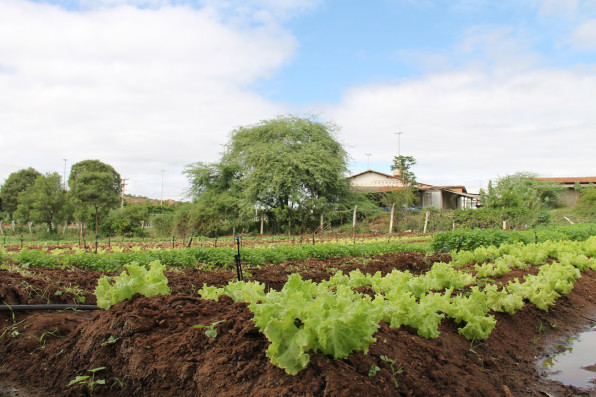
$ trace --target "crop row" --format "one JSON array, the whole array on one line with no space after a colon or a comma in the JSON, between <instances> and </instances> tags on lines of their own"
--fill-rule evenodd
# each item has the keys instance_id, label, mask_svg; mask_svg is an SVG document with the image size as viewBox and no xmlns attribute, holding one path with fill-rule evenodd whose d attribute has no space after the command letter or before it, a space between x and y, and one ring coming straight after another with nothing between
<instances>
[{"instance_id":1,"label":"crop row","mask_svg":"<svg viewBox=\"0 0 596 397\"><path fill-rule=\"evenodd\" d=\"M548 241L559 241L563 240L574 241L583 241L596 234L596 225L590 224L574 224L576 225L559 226L538 228L524 231L492 229L460 229L437 233L432 240L431 246L434 251L469 250L484 246L499 246L503 244L520 242L526 244L536 243Z\"/></svg>"},{"instance_id":2,"label":"crop row","mask_svg":"<svg viewBox=\"0 0 596 397\"><path fill-rule=\"evenodd\" d=\"M257 282L232 282L222 288L203 286L201 296L206 299L216 299L224 293L236 301L249 302L255 323L271 343L267 351L271 361L293 375L309 363L309 351L320 352L342 359L355 351L367 351L380 322L385 321L394 329L406 324L417 330L419 335L428 338L439 337L438 327L443 318L448 317L461 325L458 332L468 339L474 341L488 338L497 321L490 312L513 313L529 301L542 310L548 310L560 296L570 292L577 278L581 277L580 270L596 269L596 259L584 255L595 255L596 237L592 237L586 241L568 246L559 242L560 262L542 263L536 275L526 275L523 281L515 279L503 287L490 282L475 286L476 277L466 269L456 269L453 264L435 263L430 271L420 276L396 270L384 276L378 272L372 276L356 270L347 275L338 272L327 281L319 283L302 280L299 274L291 275L282 290L265 293L265 286ZM555 252L553 243L531 245L535 251ZM361 287L368 287L374 291L374 297L354 291ZM523 259L515 256L523 251L508 250L508 255L521 263Z\"/></svg>"},{"instance_id":3,"label":"crop row","mask_svg":"<svg viewBox=\"0 0 596 397\"><path fill-rule=\"evenodd\" d=\"M234 262L234 255L238 252L231 248L214 248L193 247L185 249L157 249L145 251L100 253L96 254L85 252L51 254L36 250L22 250L17 253L6 253L0 254L0 259L7 258L18 264L35 267L57 267L74 266L86 269L106 272L119 270L124 265L134 262L145 266L154 261L158 261L165 266L192 267L202 264L217 266L232 266ZM243 264L251 266L260 266L267 263L272 264L315 258L324 259L332 257L358 257L405 251L426 252L429 244L419 243L402 244L398 243L375 243L373 244L356 244L344 245L330 244L285 246L266 248L242 249L241 256Z\"/></svg>"}]
</instances>

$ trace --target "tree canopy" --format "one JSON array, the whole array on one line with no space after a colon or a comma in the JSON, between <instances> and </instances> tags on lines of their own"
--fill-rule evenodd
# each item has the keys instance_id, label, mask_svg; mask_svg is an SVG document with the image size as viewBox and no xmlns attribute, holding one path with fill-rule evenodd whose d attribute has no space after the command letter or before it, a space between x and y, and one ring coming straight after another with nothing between
<instances>
[{"instance_id":1,"label":"tree canopy","mask_svg":"<svg viewBox=\"0 0 596 397\"><path fill-rule=\"evenodd\" d=\"M326 210L334 209L350 195L348 182L345 178L347 171L347 153L333 135L340 129L334 124L321 122L311 118L302 118L290 115L262 121L253 125L240 127L232 131L226 151L219 163L211 164L197 163L189 166L186 171L191 183L191 194L198 200L215 199L221 202L222 198L237 206L236 211L245 215L254 214L255 210L266 212L269 218L274 218L281 222L299 222L315 216Z\"/></svg>"},{"instance_id":2,"label":"tree canopy","mask_svg":"<svg viewBox=\"0 0 596 397\"><path fill-rule=\"evenodd\" d=\"M67 195L63 188L60 175L56 172L38 176L33 186L20 193L19 198L19 203L17 211L21 219L34 222L44 222L48 227L50 234L54 232L54 223L65 220L68 215L68 202Z\"/></svg>"},{"instance_id":3,"label":"tree canopy","mask_svg":"<svg viewBox=\"0 0 596 397\"><path fill-rule=\"evenodd\" d=\"M414 204L416 200L417 187L416 176L412 169L416 162L415 158L411 156L405 156L402 155L394 157L391 169L399 171L396 176L400 180L401 188L384 193L381 202L388 207L394 204L397 206L406 208Z\"/></svg>"},{"instance_id":4,"label":"tree canopy","mask_svg":"<svg viewBox=\"0 0 596 397\"><path fill-rule=\"evenodd\" d=\"M19 204L18 199L19 194L34 185L37 178L43 174L30 167L10 174L1 188L0 193L0 197L2 204L2 210L8 214L11 220L12 220Z\"/></svg>"},{"instance_id":5,"label":"tree canopy","mask_svg":"<svg viewBox=\"0 0 596 397\"><path fill-rule=\"evenodd\" d=\"M550 222L550 214L547 210L556 207L561 186L557 184L538 180L536 174L525 172L517 172L517 173L497 179L496 187L489 181L488 192L481 191L481 204L488 209L494 209L499 210L502 214L504 219L512 220L517 219L518 226L533 226Z\"/></svg>"},{"instance_id":6,"label":"tree canopy","mask_svg":"<svg viewBox=\"0 0 596 397\"><path fill-rule=\"evenodd\" d=\"M107 213L108 210L117 206L120 201L121 185L122 181L120 175L115 171L113 167L98 160L85 160L72 165L68 183L72 196L81 203L83 207L90 207L94 209L96 234L98 233L100 209Z\"/></svg>"}]
</instances>

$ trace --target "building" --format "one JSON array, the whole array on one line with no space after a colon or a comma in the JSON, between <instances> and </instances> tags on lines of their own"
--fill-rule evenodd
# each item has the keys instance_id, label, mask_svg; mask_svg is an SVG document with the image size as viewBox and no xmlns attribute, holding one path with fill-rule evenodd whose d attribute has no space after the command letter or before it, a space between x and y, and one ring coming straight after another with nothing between
<instances>
[{"instance_id":1,"label":"building","mask_svg":"<svg viewBox=\"0 0 596 397\"><path fill-rule=\"evenodd\" d=\"M422 183L417 183L418 202L417 204L420 208L433 207L440 210L447 209L455 209L476 208L479 198L479 194L469 194L464 186L435 186ZM367 171L348 177L352 190L356 191L374 193L381 193L404 188L402 183L396 174L392 175L372 170Z\"/></svg>"},{"instance_id":2,"label":"building","mask_svg":"<svg viewBox=\"0 0 596 397\"><path fill-rule=\"evenodd\" d=\"M552 182L560 184L565 188L559 195L559 201L566 206L574 206L580 195L581 188L587 187L592 185L596 185L596 175L591 177L557 177L535 178L538 180L544 182Z\"/></svg>"}]
</instances>

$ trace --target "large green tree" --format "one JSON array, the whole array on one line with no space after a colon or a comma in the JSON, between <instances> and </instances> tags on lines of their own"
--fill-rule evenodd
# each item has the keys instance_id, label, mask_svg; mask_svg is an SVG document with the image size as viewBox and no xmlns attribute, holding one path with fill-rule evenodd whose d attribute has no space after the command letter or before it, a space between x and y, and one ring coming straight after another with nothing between
<instances>
[{"instance_id":1,"label":"large green tree","mask_svg":"<svg viewBox=\"0 0 596 397\"><path fill-rule=\"evenodd\" d=\"M518 173L499 178L496 182L496 186L490 181L487 192L481 190L481 204L487 208L497 209L501 211L504 220L514 221L519 227L528 226L533 226L550 222L550 214L548 210L556 207L561 186L559 184L538 180L536 174L528 172L516 172Z\"/></svg>"},{"instance_id":2,"label":"large green tree","mask_svg":"<svg viewBox=\"0 0 596 397\"><path fill-rule=\"evenodd\" d=\"M51 235L54 231L54 224L63 221L67 219L69 210L67 194L63 189L61 178L59 174L55 172L38 176L33 186L24 191L19 194L19 204L17 210L18 217L21 219L34 222L44 222L48 227Z\"/></svg>"},{"instance_id":3,"label":"large green tree","mask_svg":"<svg viewBox=\"0 0 596 397\"><path fill-rule=\"evenodd\" d=\"M20 193L33 186L37 178L43 174L40 173L31 167L26 169L22 169L16 172L10 174L1 188L0 193L0 197L2 204L2 211L6 212L11 220L13 220L19 203L18 198Z\"/></svg>"},{"instance_id":4,"label":"large green tree","mask_svg":"<svg viewBox=\"0 0 596 397\"><path fill-rule=\"evenodd\" d=\"M192 209L188 209L188 222L192 229L201 235L216 236L225 230L233 230L241 221L241 190L240 183L241 169L237 163L229 164L222 163L210 164L199 162L187 167L185 171L191 182L191 195L196 198Z\"/></svg>"},{"instance_id":5,"label":"large green tree","mask_svg":"<svg viewBox=\"0 0 596 397\"><path fill-rule=\"evenodd\" d=\"M84 214L88 208L92 209L94 213L96 236L99 229L100 214L107 215L109 209L117 207L120 202L120 197L122 186L122 181L119 173L116 172L113 167L98 160L85 160L72 165L68 183L72 196L80 207L79 214Z\"/></svg>"},{"instance_id":6,"label":"large green tree","mask_svg":"<svg viewBox=\"0 0 596 397\"><path fill-rule=\"evenodd\" d=\"M210 192L215 192L213 199L225 192L231 204L234 199L238 204L238 211L248 216L257 210L266 212L269 219L275 219L281 224L304 225L308 220L317 218L323 212L336 209L350 194L348 182L345 177L347 173L347 154L335 137L339 127L332 123L289 115L262 121L256 124L237 128L231 133L227 149L219 163L206 165L201 163L186 168L192 184L191 191L198 200Z\"/></svg>"}]
</instances>

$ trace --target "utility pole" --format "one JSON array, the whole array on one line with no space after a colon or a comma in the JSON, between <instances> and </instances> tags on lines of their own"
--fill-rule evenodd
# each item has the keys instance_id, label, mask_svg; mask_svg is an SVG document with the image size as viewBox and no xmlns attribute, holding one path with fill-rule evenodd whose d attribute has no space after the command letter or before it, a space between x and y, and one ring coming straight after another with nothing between
<instances>
[{"instance_id":1,"label":"utility pole","mask_svg":"<svg viewBox=\"0 0 596 397\"><path fill-rule=\"evenodd\" d=\"M66 166L67 160L66 158L62 159L64 160L64 173L63 186L63 190L66 191Z\"/></svg>"},{"instance_id":2,"label":"utility pole","mask_svg":"<svg viewBox=\"0 0 596 397\"><path fill-rule=\"evenodd\" d=\"M398 133L393 133L398 136L398 156L399 158L401 154L400 153L400 136L404 133L402 132L396 132Z\"/></svg>"},{"instance_id":3,"label":"utility pole","mask_svg":"<svg viewBox=\"0 0 596 397\"><path fill-rule=\"evenodd\" d=\"M370 170L370 158L371 154L365 154L366 157L367 155L367 169Z\"/></svg>"},{"instance_id":4,"label":"utility pole","mask_svg":"<svg viewBox=\"0 0 596 397\"><path fill-rule=\"evenodd\" d=\"M125 190L126 182L128 179L122 179L122 183L121 198L121 208L123 208L124 204L124 194Z\"/></svg>"},{"instance_id":5,"label":"utility pole","mask_svg":"<svg viewBox=\"0 0 596 397\"><path fill-rule=\"evenodd\" d=\"M163 205L163 197L164 179L164 174L166 170L164 169L161 170L162 174L161 189L161 196L160 205Z\"/></svg>"}]
</instances>

